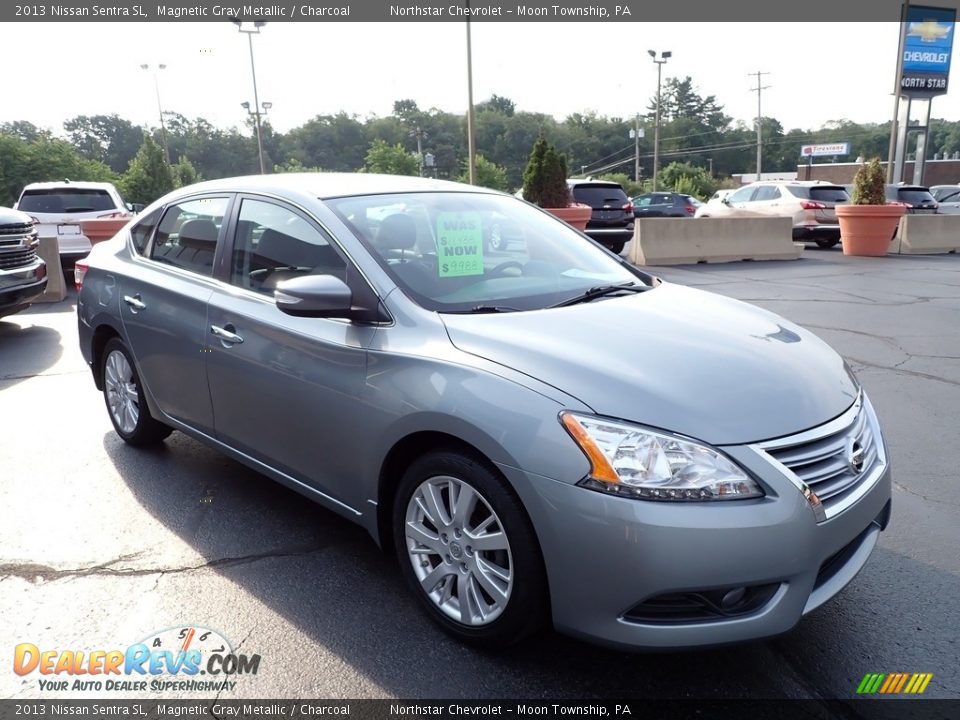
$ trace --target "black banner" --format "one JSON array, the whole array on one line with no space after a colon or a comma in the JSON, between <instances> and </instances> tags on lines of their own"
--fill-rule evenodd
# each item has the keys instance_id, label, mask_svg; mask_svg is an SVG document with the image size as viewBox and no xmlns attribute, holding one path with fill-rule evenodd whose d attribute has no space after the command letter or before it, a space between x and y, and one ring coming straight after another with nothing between
<instances>
[{"instance_id":1,"label":"black banner","mask_svg":"<svg viewBox=\"0 0 960 720\"><path fill-rule=\"evenodd\" d=\"M415 718L457 719L472 718L620 718L651 720L671 718L689 718L699 720L730 720L742 718L749 720L955 720L960 717L960 700L889 699L881 700L720 700L716 701L631 699L614 701L606 700L363 700L359 699L269 700L155 700L106 700L0 700L0 720L61 720L65 718L128 718L132 720L176 720L197 718L223 720L313 720L333 718L350 718L354 720L411 720Z\"/></svg>"}]
</instances>

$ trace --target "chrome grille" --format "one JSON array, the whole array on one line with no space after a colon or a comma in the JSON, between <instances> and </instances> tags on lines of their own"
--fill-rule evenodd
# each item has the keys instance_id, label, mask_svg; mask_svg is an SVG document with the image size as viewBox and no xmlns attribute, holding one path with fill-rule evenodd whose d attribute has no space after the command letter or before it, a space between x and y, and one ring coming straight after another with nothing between
<instances>
[{"instance_id":1,"label":"chrome grille","mask_svg":"<svg viewBox=\"0 0 960 720\"><path fill-rule=\"evenodd\" d=\"M872 483L877 477L876 471L886 461L882 456L882 442L868 402L861 396L848 411L835 420L819 428L790 437L762 443L758 447L810 489L820 499L827 517L831 517L847 507L865 483Z\"/></svg>"},{"instance_id":2,"label":"chrome grille","mask_svg":"<svg viewBox=\"0 0 960 720\"><path fill-rule=\"evenodd\" d=\"M14 223L0 226L0 237L11 235L28 235L34 231L34 225L31 223Z\"/></svg>"},{"instance_id":3,"label":"chrome grille","mask_svg":"<svg viewBox=\"0 0 960 720\"><path fill-rule=\"evenodd\" d=\"M29 247L7 252L0 252L0 270L9 270L28 266L34 263L37 258L36 249Z\"/></svg>"}]
</instances>

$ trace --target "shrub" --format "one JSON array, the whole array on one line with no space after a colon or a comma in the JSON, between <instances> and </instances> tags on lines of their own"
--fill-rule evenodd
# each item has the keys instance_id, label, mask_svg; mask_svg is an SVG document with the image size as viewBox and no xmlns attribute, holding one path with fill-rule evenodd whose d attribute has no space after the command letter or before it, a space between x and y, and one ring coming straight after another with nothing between
<instances>
[{"instance_id":1,"label":"shrub","mask_svg":"<svg viewBox=\"0 0 960 720\"><path fill-rule=\"evenodd\" d=\"M570 193L567 183L568 168L565 156L556 150L541 133L533 147L523 177L524 181L523 190L524 199L541 207L547 208L567 207L570 203Z\"/></svg>"},{"instance_id":2,"label":"shrub","mask_svg":"<svg viewBox=\"0 0 960 720\"><path fill-rule=\"evenodd\" d=\"M875 157L859 168L855 176L851 203L855 205L885 205L887 201L885 192L886 178L884 170L879 159Z\"/></svg>"}]
</instances>

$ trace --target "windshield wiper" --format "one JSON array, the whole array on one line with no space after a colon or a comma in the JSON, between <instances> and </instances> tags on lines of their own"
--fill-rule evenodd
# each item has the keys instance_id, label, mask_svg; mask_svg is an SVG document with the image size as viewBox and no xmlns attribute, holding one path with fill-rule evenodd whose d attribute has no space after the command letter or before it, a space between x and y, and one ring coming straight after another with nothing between
<instances>
[{"instance_id":1,"label":"windshield wiper","mask_svg":"<svg viewBox=\"0 0 960 720\"><path fill-rule=\"evenodd\" d=\"M463 312L480 314L478 313L494 313L517 312L521 311L517 308L500 305L487 305L481 304L473 307L469 310Z\"/></svg>"},{"instance_id":2,"label":"windshield wiper","mask_svg":"<svg viewBox=\"0 0 960 720\"><path fill-rule=\"evenodd\" d=\"M591 288L578 295L550 306L550 308L562 307L590 301L597 298L625 291L634 293L643 292L651 288L646 286L638 285L632 281L626 283L601 286Z\"/></svg>"}]
</instances>

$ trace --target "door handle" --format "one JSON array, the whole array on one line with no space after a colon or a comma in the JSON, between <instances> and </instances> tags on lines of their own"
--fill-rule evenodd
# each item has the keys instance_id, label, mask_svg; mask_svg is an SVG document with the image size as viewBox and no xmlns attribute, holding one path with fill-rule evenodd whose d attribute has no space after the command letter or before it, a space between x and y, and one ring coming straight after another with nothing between
<instances>
[{"instance_id":1,"label":"door handle","mask_svg":"<svg viewBox=\"0 0 960 720\"><path fill-rule=\"evenodd\" d=\"M210 330L212 334L218 337L222 342L230 344L238 344L243 342L243 339L240 335L236 334L230 330L216 326L211 326Z\"/></svg>"},{"instance_id":2,"label":"door handle","mask_svg":"<svg viewBox=\"0 0 960 720\"><path fill-rule=\"evenodd\" d=\"M126 304L132 308L137 311L142 310L146 308L146 304L141 301L139 293L133 296L126 295L122 297Z\"/></svg>"}]
</instances>

